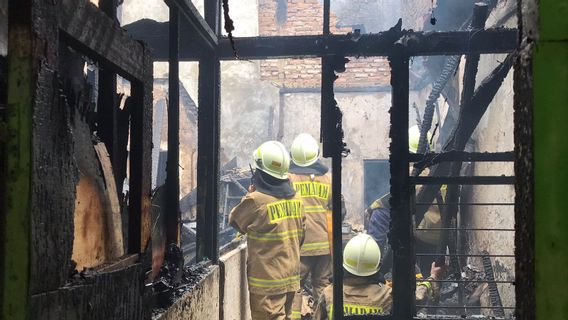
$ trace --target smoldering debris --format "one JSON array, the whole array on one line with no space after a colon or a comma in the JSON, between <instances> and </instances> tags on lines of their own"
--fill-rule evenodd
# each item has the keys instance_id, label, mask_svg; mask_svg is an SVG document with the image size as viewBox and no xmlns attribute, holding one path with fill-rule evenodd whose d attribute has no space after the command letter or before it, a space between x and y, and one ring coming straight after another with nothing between
<instances>
[{"instance_id":1,"label":"smoldering debris","mask_svg":"<svg viewBox=\"0 0 568 320\"><path fill-rule=\"evenodd\" d=\"M179 247L174 244L170 244L167 249L162 267L158 276L152 285L154 301L154 315L162 313L178 299L191 290L203 279L211 267L206 264L197 264L184 267L183 253Z\"/></svg>"}]
</instances>

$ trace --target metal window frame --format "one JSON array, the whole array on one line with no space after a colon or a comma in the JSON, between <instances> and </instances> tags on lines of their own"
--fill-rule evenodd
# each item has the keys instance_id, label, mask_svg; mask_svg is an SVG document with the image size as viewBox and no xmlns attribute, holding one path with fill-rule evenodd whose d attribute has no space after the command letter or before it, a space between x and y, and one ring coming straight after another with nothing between
<instances>
[{"instance_id":1,"label":"metal window frame","mask_svg":"<svg viewBox=\"0 0 568 320\"><path fill-rule=\"evenodd\" d=\"M219 24L220 18L220 0L205 0L207 22L211 30L216 30L214 39L189 0L168 0L171 11L174 3L189 22L190 29L182 31L195 32L194 40L207 48L181 48L172 44L169 55L160 49L164 47L163 40L155 36L147 40L155 47L154 60L175 63L198 60L200 64L199 90L198 199L197 255L199 260L207 259L217 261L218 257L217 228L218 194L217 186L219 162L219 60L234 60L233 43L241 59L289 58L322 57L321 103L322 115L322 135L324 155L332 158L333 179L333 254L335 319L414 319L414 292L415 286L413 237L412 222L414 208L407 202L414 189L414 183L515 183L514 177L457 178L453 179L411 178L408 174L408 165L420 155L408 155L407 145L408 137L409 60L414 56L507 53L515 51L519 45L517 29L486 29L473 33L466 31L438 32L417 32L401 30L399 24L390 30L376 34L364 34L356 42L348 35L332 35L329 30L330 0L324 0L323 35L304 36L252 37L237 37L232 40L220 36ZM342 286L341 213L341 161L344 151L341 127L335 125L341 121L341 113L336 106L333 84L336 64L346 56L387 56L391 66L391 83L392 89L390 162L398 164L391 167L391 182L391 206L393 217L391 227L393 232L394 267L393 310L390 316L343 316ZM512 161L513 153L480 154L460 152L456 154L441 154L429 161ZM170 39L174 36L179 42L179 22L175 19L170 21ZM179 81L175 67L170 76ZM517 306L517 313L522 313L523 306ZM180 219L171 214L170 219ZM169 183L175 183L173 177Z\"/></svg>"}]
</instances>

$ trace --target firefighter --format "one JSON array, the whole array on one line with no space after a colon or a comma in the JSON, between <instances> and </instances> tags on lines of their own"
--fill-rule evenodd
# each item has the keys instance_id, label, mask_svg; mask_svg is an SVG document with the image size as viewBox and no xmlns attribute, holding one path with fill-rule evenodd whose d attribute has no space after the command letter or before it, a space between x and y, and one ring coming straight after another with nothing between
<instances>
[{"instance_id":1,"label":"firefighter","mask_svg":"<svg viewBox=\"0 0 568 320\"><path fill-rule=\"evenodd\" d=\"M365 211L365 228L368 232L380 246L382 252L386 252L385 256L386 260L383 266L384 271L388 272L392 262L389 258L392 258L387 240L387 233L390 227L390 206L389 204L390 194L386 194L373 202ZM440 230L435 230L428 231L424 229L438 229L442 227L439 207L437 204L439 200L444 201L446 186L441 187L441 193L427 211L417 227L416 236L416 252L431 254L436 253L436 249L440 238ZM409 127L409 152L416 153L418 147L420 132L418 126ZM420 256L417 262L420 270L428 276L428 270L435 258L434 256ZM432 136L428 133L428 140ZM428 174L427 170L422 174Z\"/></svg>"},{"instance_id":2,"label":"firefighter","mask_svg":"<svg viewBox=\"0 0 568 320\"><path fill-rule=\"evenodd\" d=\"M439 193L434 201L424 215L423 219L418 224L416 235L416 252L427 254L432 254L436 253L441 234L441 230L424 230L427 229L438 229L442 228L442 225L440 209L438 202L444 203L446 193L447 185L442 185ZM419 126L415 125L409 128L409 152L413 153L417 153L418 149L420 134ZM419 266L423 271L427 271L427 269L435 259L435 256L422 256L417 258L417 262ZM425 169L421 175L428 175L430 169ZM427 144L428 150L425 151L428 152L432 149L432 144ZM426 138L430 141L432 136L429 131ZM416 187L416 193L418 194L420 187Z\"/></svg>"},{"instance_id":3,"label":"firefighter","mask_svg":"<svg viewBox=\"0 0 568 320\"><path fill-rule=\"evenodd\" d=\"M249 191L231 212L229 218L229 223L239 232L247 235L247 276L249 291L251 314L253 320L263 320L270 319L279 320L292 318L292 306L295 294L300 289L300 247L304 239L305 217L304 207L301 199L291 187L288 178L288 171L290 163L289 154L283 145L276 141L268 141L259 146L253 154L253 160L255 171L253 184L249 187Z\"/></svg>"},{"instance_id":4,"label":"firefighter","mask_svg":"<svg viewBox=\"0 0 568 320\"><path fill-rule=\"evenodd\" d=\"M343 266L345 273L343 284L344 315L389 314L392 307L392 287L380 282L376 276L379 270L379 262L381 258L381 252L377 244L372 237L366 234L359 234L350 240L344 248ZM428 280L417 283L416 296L417 303L424 304L431 300L435 300L439 294L438 284L430 281L437 279L441 276L442 268L437 267L433 264L431 270L432 275ZM324 291L318 302L313 319L318 320L332 319L333 309L333 285L329 285Z\"/></svg>"},{"instance_id":5,"label":"firefighter","mask_svg":"<svg viewBox=\"0 0 568 320\"><path fill-rule=\"evenodd\" d=\"M295 138L291 146L290 151L292 162L289 175L291 184L303 201L306 213L306 231L305 240L301 248L300 270L302 288L309 275L311 281L313 298L316 302L323 289L329 285L332 271L331 266L330 244L328 236L328 220L327 215L330 211L332 198L331 185L331 176L327 167L321 162L319 144L310 134L302 133Z\"/></svg>"}]
</instances>

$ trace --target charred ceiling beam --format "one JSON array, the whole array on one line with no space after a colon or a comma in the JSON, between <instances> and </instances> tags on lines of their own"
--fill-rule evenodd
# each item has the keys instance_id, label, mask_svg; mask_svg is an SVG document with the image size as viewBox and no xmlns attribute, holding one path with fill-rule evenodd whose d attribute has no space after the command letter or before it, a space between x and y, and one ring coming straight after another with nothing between
<instances>
[{"instance_id":1,"label":"charred ceiling beam","mask_svg":"<svg viewBox=\"0 0 568 320\"><path fill-rule=\"evenodd\" d=\"M187 0L167 0L166 2L170 8L173 6L177 7L183 18L184 19L180 19L180 34L184 35L185 33L197 35L197 39L201 45L205 45L208 50L214 50L218 44L218 38L214 30L209 25L201 15L191 1ZM208 4L208 10L212 10L211 9ZM213 21L212 17L209 21ZM167 37L163 40L167 41ZM191 47L197 47L196 45Z\"/></svg>"},{"instance_id":2,"label":"charred ceiling beam","mask_svg":"<svg viewBox=\"0 0 568 320\"><path fill-rule=\"evenodd\" d=\"M299 36L235 38L235 45L240 57L244 59L256 59L322 56L327 53L341 53L347 56L387 56L398 39L403 38L406 44L405 53L410 56L429 55L452 55L468 53L496 53L511 52L517 48L517 29L489 29L483 32L473 33L469 31L437 32L428 33L401 31L394 28L388 31L375 34L361 35L359 39L353 35L329 35L328 45L324 45L323 36ZM220 59L233 59L232 50L227 39L221 38L220 43ZM186 59L186 52L181 52L181 60Z\"/></svg>"},{"instance_id":3,"label":"charred ceiling beam","mask_svg":"<svg viewBox=\"0 0 568 320\"><path fill-rule=\"evenodd\" d=\"M409 56L430 55L459 55L467 53L504 53L511 52L518 47L517 30L504 28L490 29L476 33L469 31L435 32L415 32L403 30L397 25L387 31L376 34L349 35L329 35L325 45L323 35L261 37L234 37L235 46L239 57L243 59L318 57L332 53L342 54L346 56L387 56L392 49L394 43L402 38L407 45L405 51ZM154 49L153 56L155 61L167 61L168 57L167 49L167 22L158 22L146 19L135 22L125 27L134 37L145 41ZM197 46L183 45L180 48L180 61L195 61L208 52ZM219 39L219 59L224 60L231 60L235 58L231 42L225 36ZM189 37L193 35L182 35Z\"/></svg>"},{"instance_id":4,"label":"charred ceiling beam","mask_svg":"<svg viewBox=\"0 0 568 320\"><path fill-rule=\"evenodd\" d=\"M143 46L115 24L115 21L88 1L66 0L61 0L58 6L58 18L62 39L71 46L101 63L103 67L107 66L129 80L140 79L144 78L144 65ZM114 29L108 27L116 25Z\"/></svg>"}]
</instances>

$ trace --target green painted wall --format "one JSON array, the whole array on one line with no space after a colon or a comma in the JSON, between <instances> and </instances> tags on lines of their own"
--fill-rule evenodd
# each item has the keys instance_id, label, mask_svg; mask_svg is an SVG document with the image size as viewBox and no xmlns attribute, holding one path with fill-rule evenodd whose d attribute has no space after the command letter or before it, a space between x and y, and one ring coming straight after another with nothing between
<instances>
[{"instance_id":1,"label":"green painted wall","mask_svg":"<svg viewBox=\"0 0 568 320\"><path fill-rule=\"evenodd\" d=\"M536 285L537 319L568 319L568 251L568 196L566 189L568 181L568 0L540 0L539 19L540 38L535 49L533 64L534 86L534 140L535 162L536 268Z\"/></svg>"}]
</instances>

